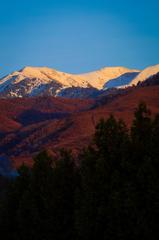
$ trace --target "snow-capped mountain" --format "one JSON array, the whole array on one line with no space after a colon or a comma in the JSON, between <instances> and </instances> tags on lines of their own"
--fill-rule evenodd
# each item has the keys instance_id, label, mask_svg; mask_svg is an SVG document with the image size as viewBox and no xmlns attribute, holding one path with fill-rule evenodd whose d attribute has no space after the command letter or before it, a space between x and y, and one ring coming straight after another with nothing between
<instances>
[{"instance_id":1,"label":"snow-capped mountain","mask_svg":"<svg viewBox=\"0 0 159 240\"><path fill-rule=\"evenodd\" d=\"M108 81L104 86L105 89L112 88L120 88L118 87L122 88L130 84L132 80L136 77L137 77L140 72L136 71L137 72L127 72L116 78Z\"/></svg>"},{"instance_id":2,"label":"snow-capped mountain","mask_svg":"<svg viewBox=\"0 0 159 240\"><path fill-rule=\"evenodd\" d=\"M100 70L84 74L78 75L79 77L85 79L85 81L87 81L95 88L100 89L98 90L104 89L102 88L106 86L106 83L110 82L112 80L116 79L116 80L125 74L137 73L141 72L139 70L124 68L126 67L107 67L100 69ZM111 87L115 87L113 84ZM124 81L124 76L123 78Z\"/></svg>"},{"instance_id":3,"label":"snow-capped mountain","mask_svg":"<svg viewBox=\"0 0 159 240\"><path fill-rule=\"evenodd\" d=\"M69 89L69 94L71 90L75 92L70 94L75 95L77 91L79 96L80 95L76 88L82 89L91 88L100 90L104 88L105 83L113 79L121 76L127 73L135 73L137 70L132 70L122 67L110 67L101 69L97 71L79 75L66 73L45 67L26 67L21 70L14 72L5 77L0 80L0 97L26 97L43 95L62 96L62 93L67 92L63 90Z\"/></svg>"},{"instance_id":4,"label":"snow-capped mountain","mask_svg":"<svg viewBox=\"0 0 159 240\"><path fill-rule=\"evenodd\" d=\"M141 71L135 70L137 71L131 72L127 72L120 76L105 83L104 88L113 88L111 87L120 88L125 88L131 86L135 86L139 84L140 83L147 81L147 79L151 78L157 74L159 73L159 63L158 65L150 66Z\"/></svg>"},{"instance_id":5,"label":"snow-capped mountain","mask_svg":"<svg viewBox=\"0 0 159 240\"><path fill-rule=\"evenodd\" d=\"M70 74L65 73L57 71L56 70L45 67L38 68L36 67L26 67L22 69L22 70L14 72L11 74L0 80L0 95L2 96L13 97L34 96L41 95L56 95L60 90L61 89L71 87L81 87L85 88L89 87L89 83L78 77L76 79Z\"/></svg>"},{"instance_id":6,"label":"snow-capped mountain","mask_svg":"<svg viewBox=\"0 0 159 240\"><path fill-rule=\"evenodd\" d=\"M137 75L137 77L132 80L130 85L136 85L140 82L142 82L155 75L158 73L159 73L159 63L158 65L150 66L146 68Z\"/></svg>"},{"instance_id":7,"label":"snow-capped mountain","mask_svg":"<svg viewBox=\"0 0 159 240\"><path fill-rule=\"evenodd\" d=\"M58 71L57 70L45 67L26 67L18 71L12 73L8 75L0 80L0 96L5 98L10 97L21 97L44 96L56 96L72 98L83 98L95 96L98 96L98 92L110 88L124 88L128 86L137 85L138 82L141 82L152 76L157 74L159 71L159 65L149 67L141 71L133 69L129 69L124 67L109 67L103 68L97 71L92 72L78 75L76 74L71 74Z\"/></svg>"}]
</instances>

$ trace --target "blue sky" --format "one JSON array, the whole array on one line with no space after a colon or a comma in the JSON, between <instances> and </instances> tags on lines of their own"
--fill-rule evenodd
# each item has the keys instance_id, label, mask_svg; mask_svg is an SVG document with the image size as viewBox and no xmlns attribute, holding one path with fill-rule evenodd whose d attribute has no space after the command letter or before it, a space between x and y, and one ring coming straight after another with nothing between
<instances>
[{"instance_id":1,"label":"blue sky","mask_svg":"<svg viewBox=\"0 0 159 240\"><path fill-rule=\"evenodd\" d=\"M153 65L159 63L159 0L135 0L131 1L125 0L46 0L6 0L1 2L0 11L0 76L19 69L27 65L36 66L48 66L62 71L76 73L86 72L106 66L115 66L119 65L141 69L149 65Z\"/></svg>"}]
</instances>

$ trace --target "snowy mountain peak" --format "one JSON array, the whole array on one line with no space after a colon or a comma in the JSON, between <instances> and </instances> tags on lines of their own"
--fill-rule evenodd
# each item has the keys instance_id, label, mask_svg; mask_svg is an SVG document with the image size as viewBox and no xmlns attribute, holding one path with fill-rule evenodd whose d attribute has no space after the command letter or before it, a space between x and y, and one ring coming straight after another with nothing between
<instances>
[{"instance_id":1,"label":"snowy mountain peak","mask_svg":"<svg viewBox=\"0 0 159 240\"><path fill-rule=\"evenodd\" d=\"M139 72L141 72L138 70L130 69L123 67L105 67L101 69L94 72L87 73L79 75L78 76L84 79L89 82L92 86L98 89L102 89L107 82L113 79L117 78L126 73Z\"/></svg>"},{"instance_id":2,"label":"snowy mountain peak","mask_svg":"<svg viewBox=\"0 0 159 240\"><path fill-rule=\"evenodd\" d=\"M89 92L83 90L87 88L94 94L96 94L96 91L114 87L122 87L136 85L140 81L145 81L149 77L159 72L159 65L157 65L144 69L146 70L141 71L134 69L129 69L121 66L117 67L105 67L99 70L92 72L81 74L72 74L61 72L51 68L45 67L34 67L28 66L18 71L16 71L1 79L0 82L0 97L19 97L42 96L48 95L55 96L65 96L65 94L72 96L76 96L76 94L83 96L83 93Z\"/></svg>"},{"instance_id":3,"label":"snowy mountain peak","mask_svg":"<svg viewBox=\"0 0 159 240\"><path fill-rule=\"evenodd\" d=\"M139 83L137 82L142 82L149 78L150 77L158 73L159 71L159 64L152 66L150 66L146 68L142 71L140 73L137 77L132 80L131 85L136 85Z\"/></svg>"},{"instance_id":4,"label":"snowy mountain peak","mask_svg":"<svg viewBox=\"0 0 159 240\"><path fill-rule=\"evenodd\" d=\"M65 76L65 74L61 72L59 72L53 69L46 67L33 67L27 66L29 67L25 67L21 70L18 72L24 76L32 78L37 78L50 81L51 80L59 80L60 77L61 79L61 75Z\"/></svg>"}]
</instances>

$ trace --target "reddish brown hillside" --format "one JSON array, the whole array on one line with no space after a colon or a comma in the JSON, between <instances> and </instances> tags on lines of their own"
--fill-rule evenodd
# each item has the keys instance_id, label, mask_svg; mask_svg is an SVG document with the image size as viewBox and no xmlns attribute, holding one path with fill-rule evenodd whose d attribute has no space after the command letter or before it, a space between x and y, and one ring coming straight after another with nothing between
<instances>
[{"instance_id":1,"label":"reddish brown hillside","mask_svg":"<svg viewBox=\"0 0 159 240\"><path fill-rule=\"evenodd\" d=\"M117 97L109 103L105 103L104 99L101 100L101 105L98 104L98 107L93 108L95 103L91 99L90 101L57 99L51 97L47 98L0 100L0 119L3 119L0 123L0 154L5 154L15 161L17 165L21 164L25 159L28 163L33 155L45 148L49 149L53 152L62 147L70 148L78 152L81 148L89 143L94 132L96 125L100 118L107 118L112 113L119 118L123 118L126 122L129 125L132 120L134 111L139 102L145 101L153 113L159 112L159 86L152 86L150 87L146 87L134 88L132 91L128 92L122 96Z\"/></svg>"}]
</instances>

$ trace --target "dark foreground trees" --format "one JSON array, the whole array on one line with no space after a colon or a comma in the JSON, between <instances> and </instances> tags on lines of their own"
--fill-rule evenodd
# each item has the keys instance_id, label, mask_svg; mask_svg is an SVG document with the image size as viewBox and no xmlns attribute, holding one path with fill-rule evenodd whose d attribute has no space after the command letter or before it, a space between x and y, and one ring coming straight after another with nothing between
<instances>
[{"instance_id":1,"label":"dark foreground trees","mask_svg":"<svg viewBox=\"0 0 159 240\"><path fill-rule=\"evenodd\" d=\"M42 240L68 240L119 239L159 239L159 131L159 115L152 118L150 112L144 103L141 103L135 112L134 120L129 131L123 121L117 120L112 116L105 120L101 120L97 126L95 135L91 146L85 149L78 157L79 164L75 164L76 160L72 157L70 152L62 151L58 160L54 161L50 158L46 152L41 153L34 159L34 165L32 169L22 166L19 170L19 175L15 180L11 182L6 194L1 197L0 210L0 231L4 239L29 240L33 239Z\"/></svg>"}]
</instances>

